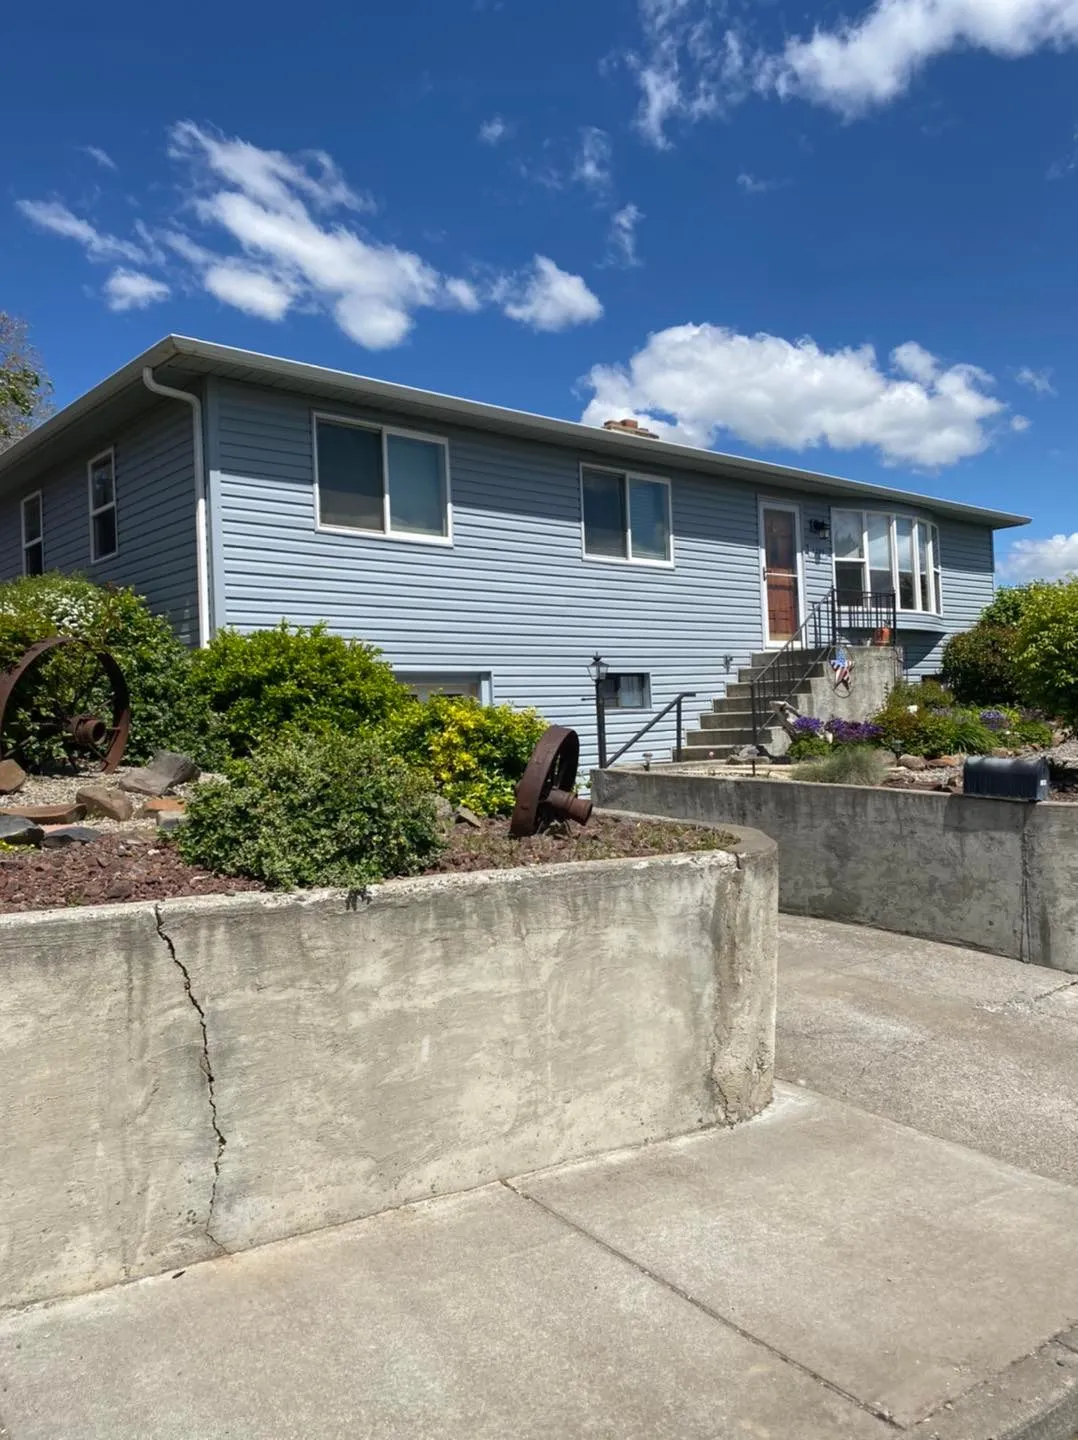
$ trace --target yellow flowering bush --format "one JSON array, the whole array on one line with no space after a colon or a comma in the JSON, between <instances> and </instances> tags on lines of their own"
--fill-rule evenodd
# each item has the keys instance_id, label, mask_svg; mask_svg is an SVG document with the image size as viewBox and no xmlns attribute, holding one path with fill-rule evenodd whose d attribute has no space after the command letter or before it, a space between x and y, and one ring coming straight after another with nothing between
<instances>
[{"instance_id":1,"label":"yellow flowering bush","mask_svg":"<svg viewBox=\"0 0 1078 1440\"><path fill-rule=\"evenodd\" d=\"M507 814L513 809L515 787L547 722L533 709L518 710L508 705L484 706L474 699L436 695L424 702L415 701L390 721L389 732L394 748L412 763L424 767L432 779L435 790L453 804L463 804L481 815Z\"/></svg>"}]
</instances>

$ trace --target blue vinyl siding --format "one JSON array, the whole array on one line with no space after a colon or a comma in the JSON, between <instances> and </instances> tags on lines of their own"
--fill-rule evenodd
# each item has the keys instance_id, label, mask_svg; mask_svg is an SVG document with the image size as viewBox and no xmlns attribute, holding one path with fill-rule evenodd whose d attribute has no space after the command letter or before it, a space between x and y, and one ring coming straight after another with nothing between
<instances>
[{"instance_id":1,"label":"blue vinyl siding","mask_svg":"<svg viewBox=\"0 0 1078 1440\"><path fill-rule=\"evenodd\" d=\"M0 579L22 574L20 498L40 488L43 499L45 563L47 570L83 574L94 580L132 586L145 597L153 610L166 616L183 639L197 644L197 594L191 414L188 409L176 402L162 402L137 421L98 442L65 463L45 471L0 500ZM91 564L87 474L87 461L110 445L114 447L119 552L110 559Z\"/></svg>"},{"instance_id":2,"label":"blue vinyl siding","mask_svg":"<svg viewBox=\"0 0 1078 1440\"><path fill-rule=\"evenodd\" d=\"M587 561L582 555L579 464L597 457L563 448L343 406L256 386L211 380L208 401L216 622L249 631L287 620L307 624L323 620L341 634L377 644L399 671L490 674L494 701L536 705L550 719L580 729L588 761L594 757L594 708L586 666L596 649L614 670L649 673L653 711L685 689L699 692L686 708L687 726L762 645L759 501L791 500L800 506L806 604L825 595L832 583L831 543L811 535L809 522L831 518L828 498L714 480L651 462L642 446L639 470L671 479L675 569ZM449 440L454 544L450 547L317 531L314 512L311 411L335 413L443 436ZM968 623L991 594L991 536L976 526L944 526L945 591L951 628ZM645 721L645 713L608 713L609 748L613 751ZM675 744L672 718L637 748L661 755ZM938 637L908 636L935 646Z\"/></svg>"}]
</instances>

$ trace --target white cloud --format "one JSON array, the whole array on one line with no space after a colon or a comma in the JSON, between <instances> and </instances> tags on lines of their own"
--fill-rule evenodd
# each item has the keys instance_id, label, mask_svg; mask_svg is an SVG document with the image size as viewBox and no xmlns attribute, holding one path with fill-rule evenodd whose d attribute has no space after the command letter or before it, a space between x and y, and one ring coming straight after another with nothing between
<instances>
[{"instance_id":1,"label":"white cloud","mask_svg":"<svg viewBox=\"0 0 1078 1440\"><path fill-rule=\"evenodd\" d=\"M638 0L645 45L642 53L631 53L627 58L642 93L634 123L644 138L658 149L671 147L667 129L675 119L692 123L721 112L745 93L747 82L746 58L740 36L731 29L720 35L712 28L712 7L704 0Z\"/></svg>"},{"instance_id":2,"label":"white cloud","mask_svg":"<svg viewBox=\"0 0 1078 1440\"><path fill-rule=\"evenodd\" d=\"M88 145L81 148L84 152L93 159L103 168L115 172L118 168L111 156L103 149L96 146Z\"/></svg>"},{"instance_id":3,"label":"white cloud","mask_svg":"<svg viewBox=\"0 0 1078 1440\"><path fill-rule=\"evenodd\" d=\"M203 276L204 288L221 301L249 314L272 321L277 321L283 318L293 303L294 293L291 288L267 272L234 260L225 260L209 265Z\"/></svg>"},{"instance_id":4,"label":"white cloud","mask_svg":"<svg viewBox=\"0 0 1078 1440\"><path fill-rule=\"evenodd\" d=\"M113 271L103 287L108 307L111 311L122 312L134 309L143 309L150 305L167 299L171 292L168 285L147 274L120 267Z\"/></svg>"},{"instance_id":5,"label":"white cloud","mask_svg":"<svg viewBox=\"0 0 1078 1440\"><path fill-rule=\"evenodd\" d=\"M599 319L603 313L601 302L590 290L581 276L563 271L548 257L536 254L532 269L525 276L503 283L499 288L504 314L539 331L555 332Z\"/></svg>"},{"instance_id":6,"label":"white cloud","mask_svg":"<svg viewBox=\"0 0 1078 1440\"><path fill-rule=\"evenodd\" d=\"M501 115L495 115L480 125L478 133L479 140L486 145L495 146L504 139L510 136L512 128Z\"/></svg>"},{"instance_id":7,"label":"white cloud","mask_svg":"<svg viewBox=\"0 0 1078 1440\"><path fill-rule=\"evenodd\" d=\"M768 193L781 187L783 182L779 181L760 179L747 172L742 172L736 178L737 185L746 193L752 195L759 195Z\"/></svg>"},{"instance_id":8,"label":"white cloud","mask_svg":"<svg viewBox=\"0 0 1078 1440\"><path fill-rule=\"evenodd\" d=\"M1039 395L1048 396L1055 396L1057 392L1051 382L1051 370L1037 371L1027 366L1023 366L1016 372L1016 380L1021 384L1031 389Z\"/></svg>"},{"instance_id":9,"label":"white cloud","mask_svg":"<svg viewBox=\"0 0 1078 1440\"><path fill-rule=\"evenodd\" d=\"M980 49L1002 58L1017 58L1046 47L1062 49L1078 43L1078 7L1073 0L877 0L857 22L844 22L831 30L817 28L810 39L790 39L781 54L764 60L758 70L758 87L784 96L796 95L851 116L891 101L905 92L917 75L934 59L958 49Z\"/></svg>"},{"instance_id":10,"label":"white cloud","mask_svg":"<svg viewBox=\"0 0 1078 1440\"><path fill-rule=\"evenodd\" d=\"M608 235L607 263L625 268L632 268L640 265L636 243L636 227L645 216L635 203L628 203L613 214Z\"/></svg>"},{"instance_id":11,"label":"white cloud","mask_svg":"<svg viewBox=\"0 0 1078 1440\"><path fill-rule=\"evenodd\" d=\"M1006 557L998 566L1000 574L1009 580L1023 582L1038 579L1058 579L1078 571L1078 532L1069 535L1059 534L1043 540L1020 539L1013 542Z\"/></svg>"},{"instance_id":12,"label":"white cloud","mask_svg":"<svg viewBox=\"0 0 1078 1440\"><path fill-rule=\"evenodd\" d=\"M685 324L652 334L626 366L596 365L585 379L594 394L583 415L585 423L599 424L612 416L632 416L669 439L700 446L713 446L730 434L754 446L774 446L799 451L825 445L841 450L872 447L887 464L906 463L933 468L982 452L990 442L990 425L1006 407L990 393L991 377L973 365L944 365L913 341L892 351L890 369L881 367L871 345L826 352L808 337L793 343L770 334L744 335L713 325Z\"/></svg>"},{"instance_id":13,"label":"white cloud","mask_svg":"<svg viewBox=\"0 0 1078 1440\"><path fill-rule=\"evenodd\" d=\"M612 147L608 134L598 126L581 127L578 147L571 174L573 180L597 191L607 190L611 182L611 170Z\"/></svg>"},{"instance_id":14,"label":"white cloud","mask_svg":"<svg viewBox=\"0 0 1078 1440\"><path fill-rule=\"evenodd\" d=\"M1030 428L1032 423L1029 418L1020 414L1015 414L1010 421L1010 428L1017 433L1022 433L1026 431Z\"/></svg>"},{"instance_id":15,"label":"white cloud","mask_svg":"<svg viewBox=\"0 0 1078 1440\"><path fill-rule=\"evenodd\" d=\"M670 146L669 129L673 122L692 123L723 112L753 91L786 99L796 97L851 118L901 97L930 62L950 52L973 49L1006 59L1020 58L1046 48L1061 50L1078 45L1078 3L1074 0L873 0L856 19L816 26L810 36L789 38L781 49L772 53L748 40L746 28L723 27L732 7L709 0L638 0L643 40L641 52L627 56L642 91L635 123L645 138L660 149ZM1073 159L1054 165L1048 174L1055 179L1075 168Z\"/></svg>"},{"instance_id":16,"label":"white cloud","mask_svg":"<svg viewBox=\"0 0 1078 1440\"><path fill-rule=\"evenodd\" d=\"M548 257L537 257L525 272L508 276L476 266L476 279L445 274L415 252L374 238L355 224L354 213L374 209L371 203L349 185L330 156L320 150L292 156L221 135L184 120L169 131L168 155L186 170L183 206L152 228L139 218L132 227L135 238L125 239L103 232L58 201L18 200L19 211L35 225L78 242L91 260L127 261L110 276L103 293L112 310L137 309L169 296L171 289L199 287L225 304L269 321L280 321L294 309L326 312L349 337L371 350L397 346L408 337L420 309L433 308L473 313L490 304L537 329L557 330L598 318L603 308L580 277L562 270ZM588 183L598 183L601 147L583 151ZM145 273L153 267L165 278Z\"/></svg>"},{"instance_id":17,"label":"white cloud","mask_svg":"<svg viewBox=\"0 0 1078 1440\"><path fill-rule=\"evenodd\" d=\"M144 247L98 230L88 221L76 215L60 201L36 201L19 199L15 207L36 226L81 244L89 258L96 261L124 259L138 263L147 259Z\"/></svg>"}]
</instances>

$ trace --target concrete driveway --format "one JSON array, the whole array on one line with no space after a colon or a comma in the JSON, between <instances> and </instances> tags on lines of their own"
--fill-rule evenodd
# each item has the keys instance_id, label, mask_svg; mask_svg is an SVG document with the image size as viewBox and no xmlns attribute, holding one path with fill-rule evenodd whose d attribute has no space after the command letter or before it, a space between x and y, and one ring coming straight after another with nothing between
<instances>
[{"instance_id":1,"label":"concrete driveway","mask_svg":"<svg viewBox=\"0 0 1078 1440\"><path fill-rule=\"evenodd\" d=\"M549 1170L100 1293L19 1312L0 1320L0 1421L11 1440L344 1440L471 1440L608 1437L612 1440L822 1440L914 1434L925 1440L1067 1440L1078 1428L1078 1126L1072 1100L1078 979L944 947L821 922L784 919L780 1027L781 1085L774 1105L753 1123Z\"/></svg>"}]
</instances>

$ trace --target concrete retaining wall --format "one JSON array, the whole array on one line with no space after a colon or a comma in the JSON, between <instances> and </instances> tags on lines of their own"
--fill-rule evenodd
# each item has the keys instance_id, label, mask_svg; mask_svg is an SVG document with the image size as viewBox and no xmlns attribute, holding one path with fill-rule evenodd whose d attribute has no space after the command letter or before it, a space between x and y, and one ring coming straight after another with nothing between
<instances>
[{"instance_id":1,"label":"concrete retaining wall","mask_svg":"<svg viewBox=\"0 0 1078 1440\"><path fill-rule=\"evenodd\" d=\"M773 836L779 847L780 907L786 911L863 924L954 943L1078 973L1078 806L1064 803L1030 804L943 794L656 771L616 770L592 773L592 796L601 807L692 820L752 825Z\"/></svg>"},{"instance_id":2,"label":"concrete retaining wall","mask_svg":"<svg viewBox=\"0 0 1078 1440\"><path fill-rule=\"evenodd\" d=\"M774 845L749 833L737 851L396 881L350 903L342 893L223 897L0 918L0 1305L23 1303L87 1290L576 1157L748 1117L768 1103L772 1092L777 882Z\"/></svg>"}]
</instances>

